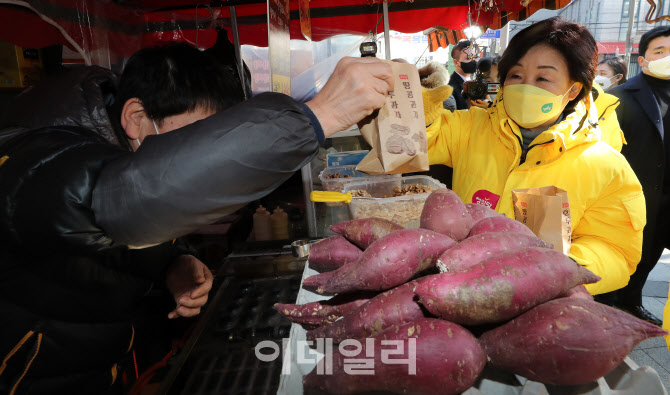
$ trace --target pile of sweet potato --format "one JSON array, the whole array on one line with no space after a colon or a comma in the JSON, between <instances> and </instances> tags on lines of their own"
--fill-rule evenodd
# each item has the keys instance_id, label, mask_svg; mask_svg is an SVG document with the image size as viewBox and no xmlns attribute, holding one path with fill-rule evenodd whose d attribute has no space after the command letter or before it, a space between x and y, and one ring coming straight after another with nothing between
<instances>
[{"instance_id":1,"label":"pile of sweet potato","mask_svg":"<svg viewBox=\"0 0 670 395\"><path fill-rule=\"evenodd\" d=\"M316 369L304 378L305 392L348 394L375 391L401 393L460 393L474 384L487 362L494 366L539 382L561 385L582 384L596 380L616 367L641 340L667 333L660 328L615 309L595 302L582 285L597 282L600 278L537 237L524 225L483 206L463 203L453 191L442 189L433 192L425 202L419 229L406 229L387 220L372 218L347 221L330 227L337 235L312 245L309 266L322 273L305 279L302 286L320 294L336 295L331 300L303 305L277 305L278 312L308 329L307 339L330 338L336 345L353 338L364 344L362 353L376 361L373 375L352 375L347 369L339 352L324 357L332 370L332 375L318 374L324 369ZM408 372L406 365L384 363L382 341L392 341L415 345L415 355L409 355L406 347L403 355L416 361L415 372Z\"/></svg>"}]
</instances>

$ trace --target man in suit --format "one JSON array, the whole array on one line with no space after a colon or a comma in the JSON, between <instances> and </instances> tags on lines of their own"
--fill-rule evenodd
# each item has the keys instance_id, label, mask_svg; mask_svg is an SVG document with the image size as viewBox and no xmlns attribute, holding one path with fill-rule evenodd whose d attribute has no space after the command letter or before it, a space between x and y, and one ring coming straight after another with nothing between
<instances>
[{"instance_id":1,"label":"man in suit","mask_svg":"<svg viewBox=\"0 0 670 395\"><path fill-rule=\"evenodd\" d=\"M621 103L616 110L619 121L627 142L622 151L639 179L645 195L647 224L644 230L642 257L627 286L619 290L602 296L601 301L613 305L660 326L662 322L642 306L642 289L650 272L658 261L665 247L670 246L670 233L665 227L670 224L670 160L666 159L670 153L670 62L670 26L660 26L649 31L642 36L640 41L638 62L643 72L607 92L620 98ZM665 136L667 129L669 136Z\"/></svg>"},{"instance_id":2,"label":"man in suit","mask_svg":"<svg viewBox=\"0 0 670 395\"><path fill-rule=\"evenodd\" d=\"M469 107L466 99L462 95L463 86L464 82L470 79L471 74L475 73L477 66L477 61L474 59L465 51L471 44L470 40L465 39L460 41L452 48L451 55L455 67L455 71L451 74L450 79L448 84L454 88L453 95L456 101L457 110L467 110Z\"/></svg>"}]
</instances>

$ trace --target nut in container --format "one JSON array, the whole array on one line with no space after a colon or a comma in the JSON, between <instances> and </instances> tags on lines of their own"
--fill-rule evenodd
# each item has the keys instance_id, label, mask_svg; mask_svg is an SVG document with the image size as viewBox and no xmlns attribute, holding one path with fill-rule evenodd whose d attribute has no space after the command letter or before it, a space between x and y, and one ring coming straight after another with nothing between
<instances>
[{"instance_id":1,"label":"nut in container","mask_svg":"<svg viewBox=\"0 0 670 395\"><path fill-rule=\"evenodd\" d=\"M343 192L350 192L353 198L348 206L351 219L358 219L374 217L386 219L397 223L407 228L418 228L424 203L430 193L435 189L446 188L446 186L435 179L427 176L411 176L392 179L379 179L351 182L344 186ZM376 199L359 199L355 197L371 197Z\"/></svg>"}]
</instances>

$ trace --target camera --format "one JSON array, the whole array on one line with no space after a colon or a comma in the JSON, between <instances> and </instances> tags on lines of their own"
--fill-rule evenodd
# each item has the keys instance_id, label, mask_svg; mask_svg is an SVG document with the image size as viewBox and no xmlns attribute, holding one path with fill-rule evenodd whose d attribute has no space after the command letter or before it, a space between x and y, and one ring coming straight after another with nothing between
<instances>
[{"instance_id":1,"label":"camera","mask_svg":"<svg viewBox=\"0 0 670 395\"><path fill-rule=\"evenodd\" d=\"M500 88L500 83L491 82L487 82L486 79L489 78L491 69L492 63L490 58L484 58L479 60L474 80L464 82L462 95L465 99L478 100L482 100L486 99L488 94L496 94Z\"/></svg>"},{"instance_id":2,"label":"camera","mask_svg":"<svg viewBox=\"0 0 670 395\"><path fill-rule=\"evenodd\" d=\"M481 72L477 71L474 78L476 79L464 82L462 96L466 99L470 99L474 101L479 100L483 100L487 97L488 93L488 84L485 80L485 78Z\"/></svg>"}]
</instances>

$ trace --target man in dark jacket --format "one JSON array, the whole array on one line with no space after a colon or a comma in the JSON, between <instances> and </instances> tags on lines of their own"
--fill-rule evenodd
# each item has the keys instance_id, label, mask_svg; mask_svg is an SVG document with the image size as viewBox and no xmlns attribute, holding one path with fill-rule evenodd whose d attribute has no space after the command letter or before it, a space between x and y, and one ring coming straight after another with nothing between
<instances>
[{"instance_id":1,"label":"man in dark jacket","mask_svg":"<svg viewBox=\"0 0 670 395\"><path fill-rule=\"evenodd\" d=\"M477 61L471 58L465 50L470 47L471 44L469 40L465 39L460 41L451 49L451 57L455 67L455 71L451 75L448 84L454 88L453 93L452 93L456 101L457 110L467 110L469 107L466 99L462 96L463 86L464 82L470 79L470 76L477 70Z\"/></svg>"},{"instance_id":2,"label":"man in dark jacket","mask_svg":"<svg viewBox=\"0 0 670 395\"><path fill-rule=\"evenodd\" d=\"M664 131L670 129L670 29L667 25L652 29L644 34L640 40L638 63L642 69L641 73L608 92L618 97L621 102L616 110L619 121L627 142L621 152L627 159L640 181L645 195L647 224L644 230L642 256L636 270L631 276L628 285L622 289L599 297L601 301L612 304L660 326L662 322L642 306L642 289L649 274L661 256L664 248L670 246L670 233L666 228L670 219L670 177L664 176L670 165L670 140Z\"/></svg>"},{"instance_id":3,"label":"man in dark jacket","mask_svg":"<svg viewBox=\"0 0 670 395\"><path fill-rule=\"evenodd\" d=\"M170 318L198 315L211 287L212 277L207 267L172 240L213 222L272 191L315 155L323 139L354 124L384 103L387 92L392 89L392 69L375 58L341 60L330 80L313 100L303 105L282 94L264 93L241 103L242 89L230 70L201 51L184 44L141 50L129 60L116 93L116 78L110 71L97 67L77 67L23 93L10 108L8 127L0 131L0 353L0 393L75 393L102 394L116 391L117 362L132 349L136 333L135 319L142 297L153 287L163 287L172 294L175 303L163 312Z\"/></svg>"}]
</instances>

